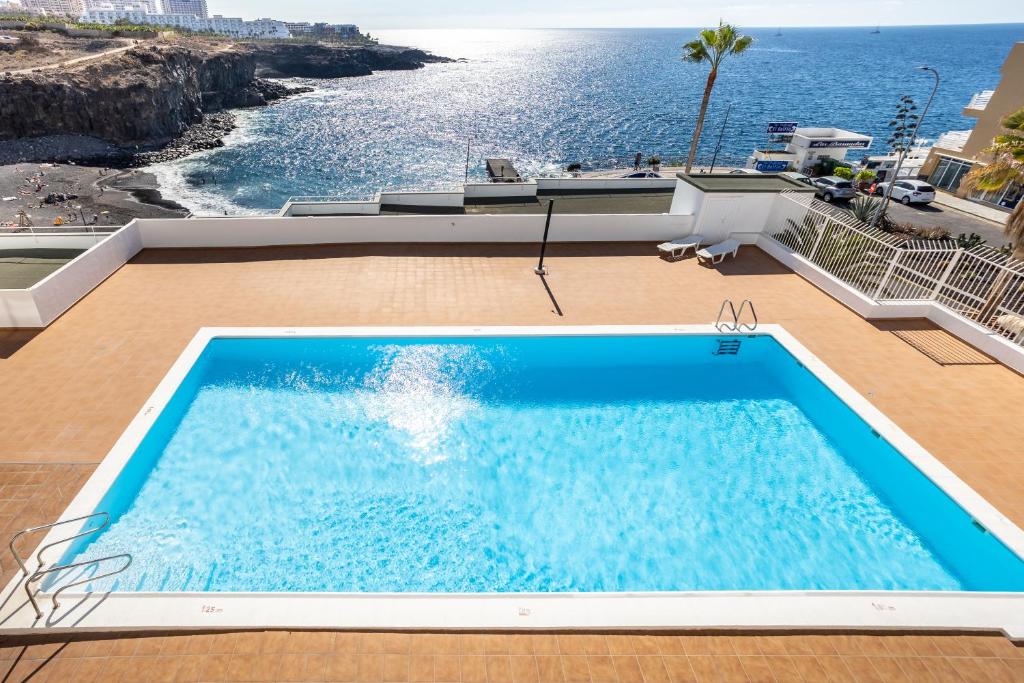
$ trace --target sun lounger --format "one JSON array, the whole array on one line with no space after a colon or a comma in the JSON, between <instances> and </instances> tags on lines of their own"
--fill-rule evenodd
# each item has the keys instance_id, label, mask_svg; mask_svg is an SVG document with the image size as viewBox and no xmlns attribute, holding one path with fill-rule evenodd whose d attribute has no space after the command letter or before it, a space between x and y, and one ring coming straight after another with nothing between
<instances>
[{"instance_id":1,"label":"sun lounger","mask_svg":"<svg viewBox=\"0 0 1024 683\"><path fill-rule=\"evenodd\" d=\"M692 248L696 252L704 240L703 236L696 234L659 244L657 248L662 252L667 253L673 258L680 258L684 256L688 250Z\"/></svg>"},{"instance_id":2,"label":"sun lounger","mask_svg":"<svg viewBox=\"0 0 1024 683\"><path fill-rule=\"evenodd\" d=\"M727 255L736 256L740 245L735 239L727 239L722 242L715 244L697 251L697 259L703 261L710 261L710 263L715 264L722 262Z\"/></svg>"}]
</instances>

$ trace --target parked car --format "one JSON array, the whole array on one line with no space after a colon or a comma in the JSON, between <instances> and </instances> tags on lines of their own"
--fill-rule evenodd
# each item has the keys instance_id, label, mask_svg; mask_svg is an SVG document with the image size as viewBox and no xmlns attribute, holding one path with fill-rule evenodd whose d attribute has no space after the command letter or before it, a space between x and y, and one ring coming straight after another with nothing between
<instances>
[{"instance_id":1,"label":"parked car","mask_svg":"<svg viewBox=\"0 0 1024 683\"><path fill-rule=\"evenodd\" d=\"M793 171L780 172L780 175L794 181L807 185L812 185L813 183L810 177L801 173Z\"/></svg>"},{"instance_id":2,"label":"parked car","mask_svg":"<svg viewBox=\"0 0 1024 683\"><path fill-rule=\"evenodd\" d=\"M848 180L835 176L826 176L813 179L812 185L815 189L817 196L830 203L836 200L849 200L854 198L857 194L852 182Z\"/></svg>"},{"instance_id":3,"label":"parked car","mask_svg":"<svg viewBox=\"0 0 1024 683\"><path fill-rule=\"evenodd\" d=\"M739 168L733 170L728 173L733 174L762 174L762 172L758 170L750 168Z\"/></svg>"},{"instance_id":4,"label":"parked car","mask_svg":"<svg viewBox=\"0 0 1024 683\"><path fill-rule=\"evenodd\" d=\"M891 199L898 201L905 205L913 203L931 203L935 198L935 188L924 181L918 180L899 180L894 183L891 192ZM887 192L890 183L884 182L876 185L875 194L883 195Z\"/></svg>"},{"instance_id":5,"label":"parked car","mask_svg":"<svg viewBox=\"0 0 1024 683\"><path fill-rule=\"evenodd\" d=\"M663 178L659 173L653 172L647 171L649 172L640 172L628 174L621 176L624 178Z\"/></svg>"}]
</instances>

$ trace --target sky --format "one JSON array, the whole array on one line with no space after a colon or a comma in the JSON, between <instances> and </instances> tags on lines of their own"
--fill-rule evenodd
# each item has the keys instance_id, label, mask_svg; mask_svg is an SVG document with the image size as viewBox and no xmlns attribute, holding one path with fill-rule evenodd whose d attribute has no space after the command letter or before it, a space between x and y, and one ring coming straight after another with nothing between
<instances>
[{"instance_id":1,"label":"sky","mask_svg":"<svg viewBox=\"0 0 1024 683\"><path fill-rule=\"evenodd\" d=\"M367 30L421 28L691 27L716 24L720 18L742 26L843 26L929 24L1001 23L1024 22L1024 0L858 0L854 2L811 0L651 0L516 0L512 2L493 2L486 0L374 0L367 2L340 3L329 0L291 0L285 4L277 0L208 0L211 13L250 18L267 16L284 20L328 21L334 23L354 23Z\"/></svg>"}]
</instances>

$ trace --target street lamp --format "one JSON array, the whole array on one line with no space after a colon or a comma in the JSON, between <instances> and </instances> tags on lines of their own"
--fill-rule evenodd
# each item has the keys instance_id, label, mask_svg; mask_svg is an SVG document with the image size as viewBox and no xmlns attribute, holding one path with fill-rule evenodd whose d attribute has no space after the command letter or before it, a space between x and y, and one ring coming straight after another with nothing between
<instances>
[{"instance_id":1,"label":"street lamp","mask_svg":"<svg viewBox=\"0 0 1024 683\"><path fill-rule=\"evenodd\" d=\"M880 205L874 214L870 226L874 227L884 214L891 197L892 191L907 153L905 149L900 153L892 179L888 181L885 193ZM915 68L919 70L929 72L934 76L935 82L932 91L923 111L917 120L911 136L911 146L916 142L920 126L930 107L940 84L940 76L936 69L927 65L923 65Z\"/></svg>"}]
</instances>

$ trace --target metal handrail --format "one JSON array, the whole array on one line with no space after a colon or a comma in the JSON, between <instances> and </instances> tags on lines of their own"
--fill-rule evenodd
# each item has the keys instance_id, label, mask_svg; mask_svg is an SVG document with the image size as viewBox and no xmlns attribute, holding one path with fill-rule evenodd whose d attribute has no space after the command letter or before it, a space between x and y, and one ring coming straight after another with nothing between
<instances>
[{"instance_id":1,"label":"metal handrail","mask_svg":"<svg viewBox=\"0 0 1024 683\"><path fill-rule=\"evenodd\" d=\"M92 565L114 559L127 558L127 562L121 567L113 571L72 582L61 587L51 595L53 610L59 609L58 595L70 588L113 576L124 571L131 565L133 558L130 553L122 553L69 564L56 566L38 570L26 580L24 585L27 596L35 611L38 618L42 618L43 614L39 607L31 588L32 584L38 581L47 574L74 568Z\"/></svg>"},{"instance_id":2,"label":"metal handrail","mask_svg":"<svg viewBox=\"0 0 1024 683\"><path fill-rule=\"evenodd\" d=\"M74 522L81 521L96 517L103 517L104 521L101 525L74 535L48 544L41 547L36 555L38 565L36 571L37 573L43 566L42 554L51 547L95 533L107 527L110 522L109 512L97 512L91 514L25 529L15 534L8 543L10 551L22 570L23 576L28 577L30 573L26 565L15 548L15 543L22 535Z\"/></svg>"},{"instance_id":3,"label":"metal handrail","mask_svg":"<svg viewBox=\"0 0 1024 683\"><path fill-rule=\"evenodd\" d=\"M720 331L724 328L728 331L735 332L739 332L741 328L745 328L750 331L755 331L759 322L753 302L749 299L744 299L741 303L738 312L731 299L724 299L715 322L715 327ZM745 309L749 308L751 314L753 318L753 325L741 322L740 319ZM722 320L724 314L727 306L731 315L732 323Z\"/></svg>"},{"instance_id":4,"label":"metal handrail","mask_svg":"<svg viewBox=\"0 0 1024 683\"><path fill-rule=\"evenodd\" d=\"M736 316L736 324L735 328L738 332L739 327L745 327L750 331L755 331L758 325L758 318L752 300L746 299L741 302L738 313ZM745 308L749 308L751 314L753 318L753 325L739 322Z\"/></svg>"},{"instance_id":5,"label":"metal handrail","mask_svg":"<svg viewBox=\"0 0 1024 683\"><path fill-rule=\"evenodd\" d=\"M725 299L722 303L715 324L716 329L721 330L723 326L732 331L737 331L738 316L735 307L730 299ZM726 306L728 306L733 320L733 323L731 327L726 323L722 322L722 318L725 311Z\"/></svg>"}]
</instances>

